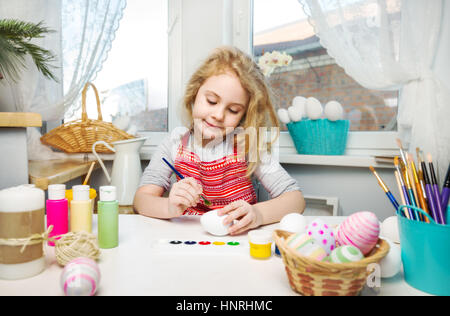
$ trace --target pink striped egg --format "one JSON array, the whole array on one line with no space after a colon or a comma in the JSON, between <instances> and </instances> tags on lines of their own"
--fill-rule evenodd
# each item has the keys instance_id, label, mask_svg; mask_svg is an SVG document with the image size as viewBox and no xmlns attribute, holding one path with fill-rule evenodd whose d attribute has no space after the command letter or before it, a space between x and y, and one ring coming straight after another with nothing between
<instances>
[{"instance_id":1,"label":"pink striped egg","mask_svg":"<svg viewBox=\"0 0 450 316\"><path fill-rule=\"evenodd\" d=\"M339 226L336 238L339 245L343 246L346 245L354 246L359 249L366 256L374 247L378 240L380 229L379 221L374 213L366 211L354 213L350 216Z\"/></svg>"},{"instance_id":2,"label":"pink striped egg","mask_svg":"<svg viewBox=\"0 0 450 316\"><path fill-rule=\"evenodd\" d=\"M95 293L99 284L101 275L97 263L93 260L89 258L79 257L69 262L65 267L61 275L60 282L62 288L66 296L93 296Z\"/></svg>"}]
</instances>

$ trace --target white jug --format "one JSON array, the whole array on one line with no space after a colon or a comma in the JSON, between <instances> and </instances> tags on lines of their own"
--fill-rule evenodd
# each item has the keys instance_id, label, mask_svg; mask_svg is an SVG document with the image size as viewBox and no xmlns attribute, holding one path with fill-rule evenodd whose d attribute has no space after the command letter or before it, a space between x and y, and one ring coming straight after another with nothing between
<instances>
[{"instance_id":1,"label":"white jug","mask_svg":"<svg viewBox=\"0 0 450 316\"><path fill-rule=\"evenodd\" d=\"M113 148L109 144L104 141L98 141L93 144L92 151L98 160L107 178L111 185L116 187L118 200L120 205L128 206L133 204L134 196L139 184L142 173L141 163L139 151L147 138L134 138L134 139L112 142ZM111 178L102 161L94 149L99 144L104 145L115 153Z\"/></svg>"}]
</instances>

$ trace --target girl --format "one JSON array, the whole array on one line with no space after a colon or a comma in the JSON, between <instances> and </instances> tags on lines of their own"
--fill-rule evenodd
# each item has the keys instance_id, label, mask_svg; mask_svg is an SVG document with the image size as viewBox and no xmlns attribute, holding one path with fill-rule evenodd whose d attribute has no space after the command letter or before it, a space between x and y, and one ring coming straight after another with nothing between
<instances>
[{"instance_id":1,"label":"girl","mask_svg":"<svg viewBox=\"0 0 450 316\"><path fill-rule=\"evenodd\" d=\"M263 138L268 119L278 132L278 123L263 74L250 57L234 47L223 47L217 49L210 55L193 75L188 83L184 99L185 116L189 121L189 129L176 129L157 149L143 175L140 186L136 193L134 203L135 209L142 215L159 218L174 218L184 214L199 215L213 209L218 209L218 216L228 214L224 220L224 224L235 223L228 229L231 236L262 225L277 222L287 213L304 211L305 201L297 184L271 155L271 143L267 144ZM258 203L251 179L253 174L270 194L272 199ZM170 179L172 171L161 158L170 162L184 177L171 186ZM168 197L162 197L165 192L170 190Z\"/></svg>"}]
</instances>

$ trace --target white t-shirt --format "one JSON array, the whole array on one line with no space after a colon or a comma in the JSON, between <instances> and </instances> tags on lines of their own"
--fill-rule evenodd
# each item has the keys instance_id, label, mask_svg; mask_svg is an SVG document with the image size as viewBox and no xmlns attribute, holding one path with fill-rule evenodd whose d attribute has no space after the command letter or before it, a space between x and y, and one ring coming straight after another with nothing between
<instances>
[{"instance_id":1,"label":"white t-shirt","mask_svg":"<svg viewBox=\"0 0 450 316\"><path fill-rule=\"evenodd\" d=\"M152 184L162 187L166 190L170 190L171 186L176 180L172 178L173 172L162 159L163 157L174 166L178 150L183 136L189 130L180 128L175 130L161 142L151 159L142 176L140 186ZM278 160L272 154L264 153L253 175L261 183L273 199L284 193L296 190L301 191L295 179L290 176L280 164ZM194 141L194 136L191 132L187 146L189 149L199 157L201 161L209 162L220 159L233 153L234 145L234 141L224 141L215 144L211 143L204 147L197 145ZM226 139L233 139L232 136ZM233 134L228 135L233 136Z\"/></svg>"}]
</instances>

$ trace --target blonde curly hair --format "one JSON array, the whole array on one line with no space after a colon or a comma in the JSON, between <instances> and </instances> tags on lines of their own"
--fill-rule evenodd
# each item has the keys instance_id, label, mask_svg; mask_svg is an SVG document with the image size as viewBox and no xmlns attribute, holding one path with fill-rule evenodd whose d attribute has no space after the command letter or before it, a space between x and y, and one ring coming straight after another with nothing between
<instances>
[{"instance_id":1,"label":"blonde curly hair","mask_svg":"<svg viewBox=\"0 0 450 316\"><path fill-rule=\"evenodd\" d=\"M235 47L224 46L215 49L205 60L191 77L186 88L182 107L185 113L183 117L186 121L187 127L193 130L193 106L198 92L200 88L209 77L230 72L236 75L242 86L249 96L249 100L246 112L238 126L246 131L249 130L254 131L251 134L238 135L238 146L244 146L245 150L240 152L246 156L248 163L247 174L248 178L252 175L261 159L261 150L267 150L270 154L272 145L279 136L279 125L272 101L271 95L271 91L268 87L265 77L260 69L251 57ZM267 127L276 127L276 137L265 144L264 137L261 133L265 131ZM249 157L254 157L248 161Z\"/></svg>"}]
</instances>

